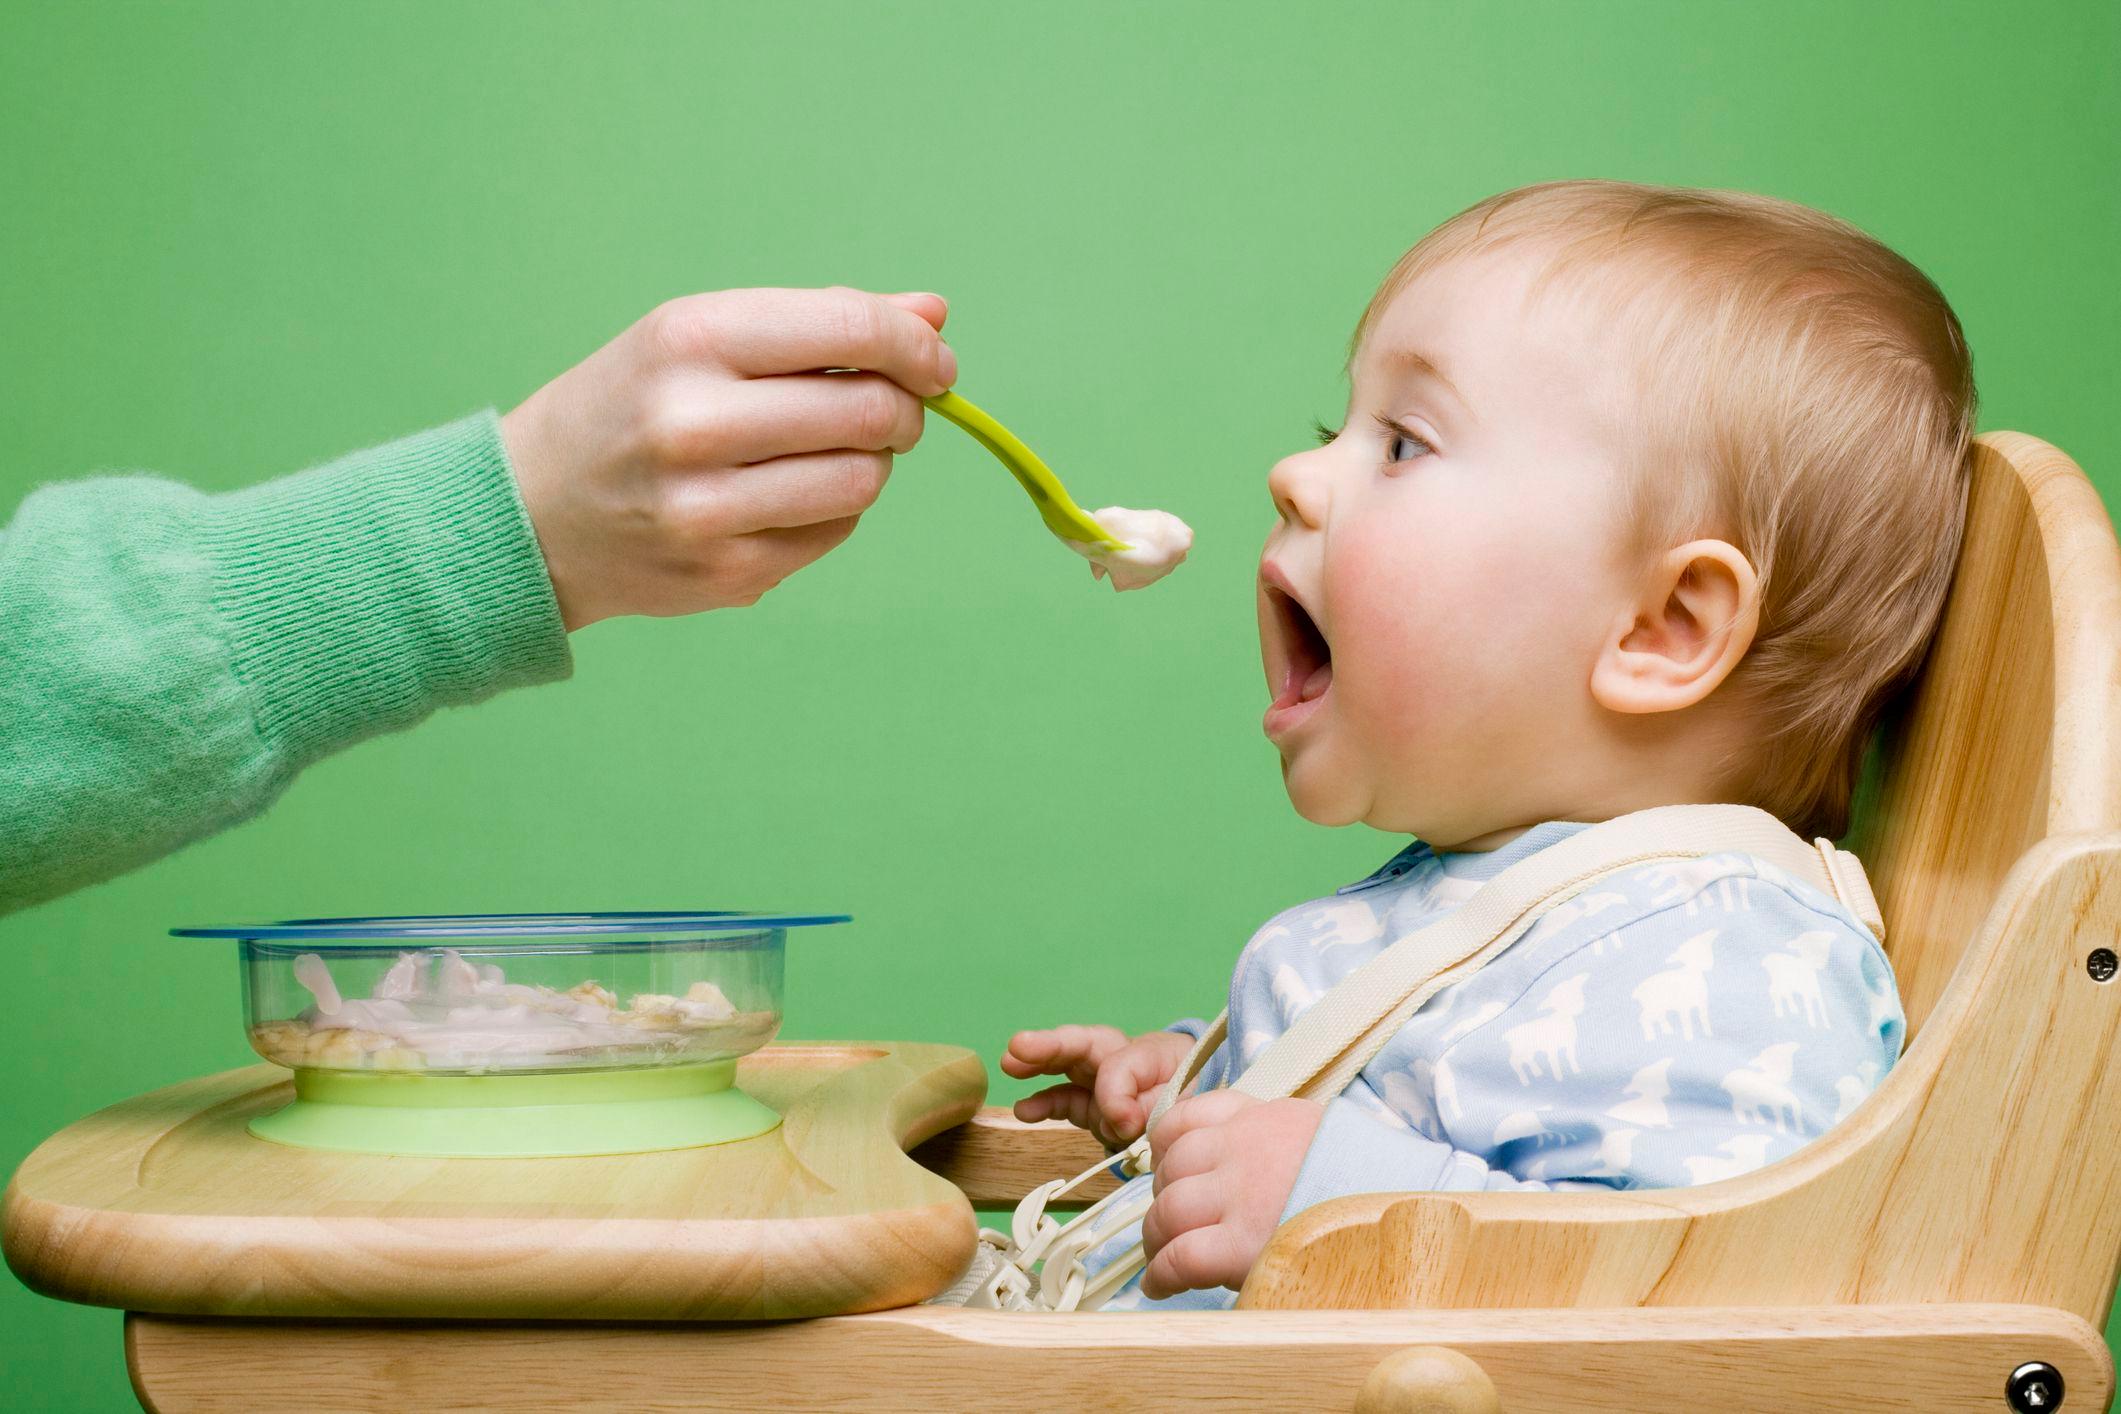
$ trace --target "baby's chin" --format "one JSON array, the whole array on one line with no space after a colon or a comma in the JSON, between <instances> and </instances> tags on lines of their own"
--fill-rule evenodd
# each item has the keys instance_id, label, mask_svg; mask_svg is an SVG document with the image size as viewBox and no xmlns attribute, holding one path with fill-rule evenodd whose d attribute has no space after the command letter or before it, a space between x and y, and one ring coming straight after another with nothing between
<instances>
[{"instance_id":1,"label":"baby's chin","mask_svg":"<svg viewBox=\"0 0 2121 1414\"><path fill-rule=\"evenodd\" d=\"M1340 827L1364 821L1372 802L1357 773L1339 768L1325 743L1313 743L1309 749L1283 755L1282 767L1285 789L1293 806L1302 818L1325 827Z\"/></svg>"}]
</instances>

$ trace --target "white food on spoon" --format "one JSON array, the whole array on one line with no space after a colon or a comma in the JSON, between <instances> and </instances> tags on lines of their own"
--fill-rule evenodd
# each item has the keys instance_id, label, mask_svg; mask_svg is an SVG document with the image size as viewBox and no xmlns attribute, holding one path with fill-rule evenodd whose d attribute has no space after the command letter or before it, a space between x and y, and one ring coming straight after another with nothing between
<instances>
[{"instance_id":1,"label":"white food on spoon","mask_svg":"<svg viewBox=\"0 0 2121 1414\"><path fill-rule=\"evenodd\" d=\"M1136 509L1114 506L1095 511L1092 516L1113 538L1129 547L1123 550L1087 542L1068 540L1066 544L1090 561L1094 579L1110 576L1116 591L1141 588L1165 576L1187 556L1194 535L1186 523L1171 513L1152 509Z\"/></svg>"}]
</instances>

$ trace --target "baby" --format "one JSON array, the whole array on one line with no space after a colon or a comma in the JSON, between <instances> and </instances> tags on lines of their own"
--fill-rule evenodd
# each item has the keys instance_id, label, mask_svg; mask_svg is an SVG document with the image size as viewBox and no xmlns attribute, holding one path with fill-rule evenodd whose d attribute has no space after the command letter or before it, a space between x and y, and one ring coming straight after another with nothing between
<instances>
[{"instance_id":1,"label":"baby","mask_svg":"<svg viewBox=\"0 0 2121 1414\"><path fill-rule=\"evenodd\" d=\"M1889 962L1870 932L1836 900L1743 853L1618 873L1559 909L1470 978L1433 996L1337 1099L1256 1101L1226 1086L1340 977L1454 908L1503 868L1597 821L1654 805L1735 801L1769 810L1807 839L1844 832L1860 760L1883 704L1916 670L1938 617L1961 535L1974 400L1969 357L1956 318L1934 285L1906 261L1843 222L1791 203L1733 193L1574 180L1509 191L1450 219L1403 256L1371 300L1352 339L1348 416L1267 478L1277 515L1258 569L1259 631L1272 701L1263 722L1299 814L1419 837L1368 878L1269 919L1239 955L1229 992L1229 1039L1153 1133L1155 1200L1139 1232L1151 1262L1109 1306L1227 1306L1277 1224L1310 1204L1367 1191L1675 1187L1727 1178L1789 1155L1845 1116L1897 1060L1905 1027ZM1115 1147L1136 1137L1200 1024L1134 1037L1097 1025L1018 1033L1001 1063L1008 1075L1067 1077L1015 1106L1020 1119L1067 1118ZM1090 1254L1092 1271L1131 1244L1131 1233Z\"/></svg>"}]
</instances>

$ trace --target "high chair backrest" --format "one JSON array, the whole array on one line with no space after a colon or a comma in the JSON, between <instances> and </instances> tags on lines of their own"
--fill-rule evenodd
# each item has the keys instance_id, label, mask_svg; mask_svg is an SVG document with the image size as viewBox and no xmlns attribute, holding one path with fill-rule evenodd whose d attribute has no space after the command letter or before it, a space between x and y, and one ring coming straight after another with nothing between
<instances>
[{"instance_id":1,"label":"high chair backrest","mask_svg":"<svg viewBox=\"0 0 2121 1414\"><path fill-rule=\"evenodd\" d=\"M2121 573L2111 521L2097 493L2070 459L2048 444L2022 433L1985 434L1976 442L1964 544L1937 640L1919 677L1886 722L1876 775L1858 805L1849 844L1865 863L1887 923L1887 938L1912 1038L1931 1011L2015 862L2036 842L2059 833L2121 829ZM1890 527L1880 530L1880 553L1893 553Z\"/></svg>"}]
</instances>

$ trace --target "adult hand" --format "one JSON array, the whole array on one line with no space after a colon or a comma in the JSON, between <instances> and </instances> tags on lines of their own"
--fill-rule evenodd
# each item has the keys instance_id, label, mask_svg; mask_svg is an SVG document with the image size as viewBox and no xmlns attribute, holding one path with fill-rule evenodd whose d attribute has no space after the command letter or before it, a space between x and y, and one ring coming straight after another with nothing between
<instances>
[{"instance_id":1,"label":"adult hand","mask_svg":"<svg viewBox=\"0 0 2121 1414\"><path fill-rule=\"evenodd\" d=\"M935 294L879 294L838 288L730 290L675 299L653 310L593 355L547 384L502 420L501 431L569 631L620 614L672 615L749 603L845 540L886 482L894 453L911 450L923 431L922 397L942 392L956 379L956 357L940 337L948 306Z\"/></svg>"}]
</instances>

